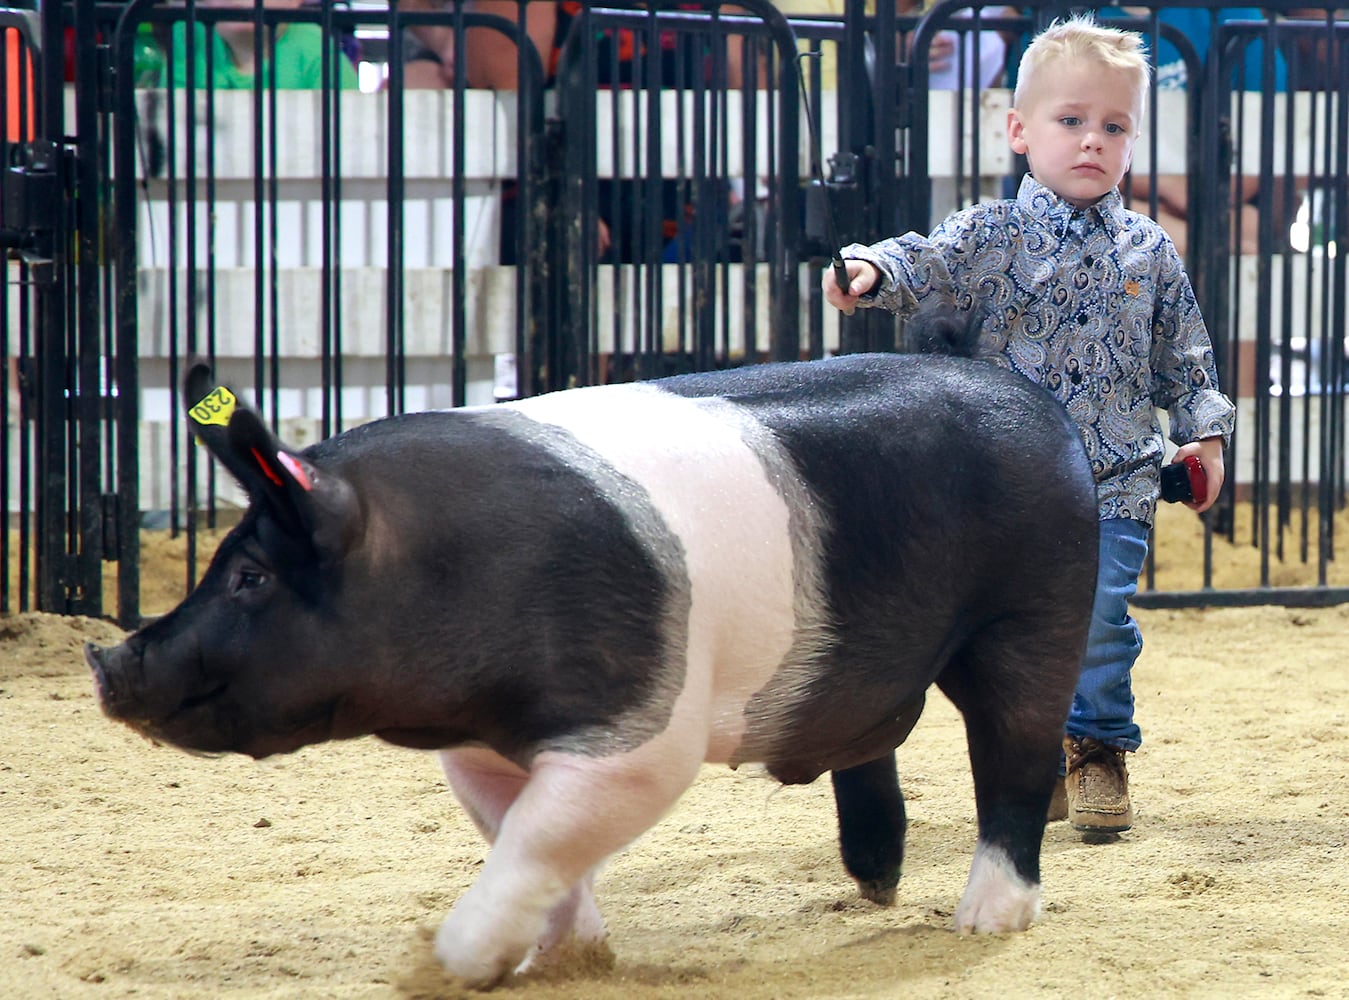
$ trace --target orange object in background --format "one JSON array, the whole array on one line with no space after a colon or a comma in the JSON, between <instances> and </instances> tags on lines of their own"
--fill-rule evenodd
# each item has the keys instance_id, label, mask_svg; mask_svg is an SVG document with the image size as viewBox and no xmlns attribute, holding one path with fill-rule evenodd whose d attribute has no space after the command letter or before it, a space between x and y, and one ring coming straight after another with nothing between
<instances>
[{"instance_id":1,"label":"orange object in background","mask_svg":"<svg viewBox=\"0 0 1349 1000\"><path fill-rule=\"evenodd\" d=\"M34 112L32 66L31 58L25 50L21 58L26 78L23 82L27 99L26 115L22 119L27 128L20 132L20 98L21 82L19 73L21 62L19 32L14 29L5 29L5 60L6 74L4 84L7 108L7 138L9 142L29 141L33 139Z\"/></svg>"}]
</instances>

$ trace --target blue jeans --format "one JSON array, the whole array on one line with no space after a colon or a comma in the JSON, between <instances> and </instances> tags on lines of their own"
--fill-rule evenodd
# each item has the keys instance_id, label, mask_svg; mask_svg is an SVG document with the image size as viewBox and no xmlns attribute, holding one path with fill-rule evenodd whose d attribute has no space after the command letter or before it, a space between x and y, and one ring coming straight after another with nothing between
<instances>
[{"instance_id":1,"label":"blue jeans","mask_svg":"<svg viewBox=\"0 0 1349 1000\"><path fill-rule=\"evenodd\" d=\"M1100 521L1099 564L1094 607L1083 666L1065 729L1069 736L1095 738L1112 747L1132 751L1141 746L1141 731L1133 721L1134 703L1131 685L1131 669L1142 648L1142 634L1129 612L1128 601L1134 595L1147 552L1148 526L1131 519L1114 518Z\"/></svg>"}]
</instances>

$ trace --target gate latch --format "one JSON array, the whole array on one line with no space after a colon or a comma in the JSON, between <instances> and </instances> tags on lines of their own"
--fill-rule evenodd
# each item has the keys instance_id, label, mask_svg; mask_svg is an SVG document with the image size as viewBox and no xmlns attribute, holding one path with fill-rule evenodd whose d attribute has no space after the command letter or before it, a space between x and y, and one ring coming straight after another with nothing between
<instances>
[{"instance_id":1,"label":"gate latch","mask_svg":"<svg viewBox=\"0 0 1349 1000\"><path fill-rule=\"evenodd\" d=\"M3 203L0 207L0 247L33 268L33 279L40 284L50 284L54 279L52 264L55 239L64 205L56 169L57 145L51 141L43 140L18 146L21 162L6 169Z\"/></svg>"}]
</instances>

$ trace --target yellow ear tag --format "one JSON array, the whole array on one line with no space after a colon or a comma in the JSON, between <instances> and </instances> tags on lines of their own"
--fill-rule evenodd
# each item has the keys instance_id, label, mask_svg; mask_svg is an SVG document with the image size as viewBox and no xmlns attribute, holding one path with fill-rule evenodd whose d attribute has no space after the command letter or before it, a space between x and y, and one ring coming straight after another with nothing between
<instances>
[{"instance_id":1,"label":"yellow ear tag","mask_svg":"<svg viewBox=\"0 0 1349 1000\"><path fill-rule=\"evenodd\" d=\"M212 390L198 403L189 409L189 417L200 425L209 425L228 426L229 420L236 407L237 399L227 388L221 386Z\"/></svg>"}]
</instances>

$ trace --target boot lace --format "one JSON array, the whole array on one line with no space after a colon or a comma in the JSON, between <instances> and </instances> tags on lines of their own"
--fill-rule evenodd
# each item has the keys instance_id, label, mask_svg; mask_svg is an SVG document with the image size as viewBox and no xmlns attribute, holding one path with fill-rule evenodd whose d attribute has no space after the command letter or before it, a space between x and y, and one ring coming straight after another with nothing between
<instances>
[{"instance_id":1,"label":"boot lace","mask_svg":"<svg viewBox=\"0 0 1349 1000\"><path fill-rule=\"evenodd\" d=\"M1112 747L1094 738L1087 737L1079 740L1074 738L1070 744L1070 752L1066 756L1067 770L1070 774L1091 763L1099 763L1122 778L1126 773L1125 755L1126 751Z\"/></svg>"}]
</instances>

